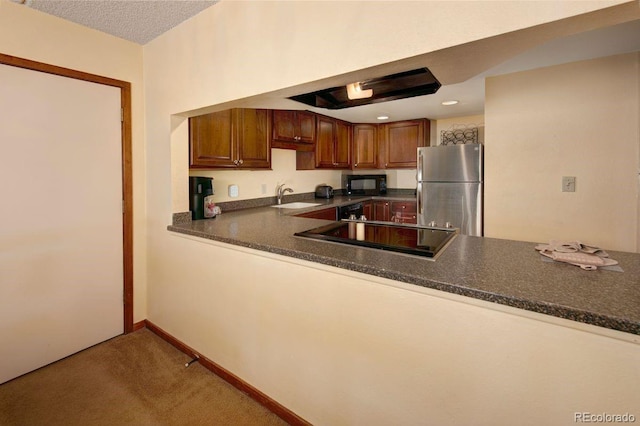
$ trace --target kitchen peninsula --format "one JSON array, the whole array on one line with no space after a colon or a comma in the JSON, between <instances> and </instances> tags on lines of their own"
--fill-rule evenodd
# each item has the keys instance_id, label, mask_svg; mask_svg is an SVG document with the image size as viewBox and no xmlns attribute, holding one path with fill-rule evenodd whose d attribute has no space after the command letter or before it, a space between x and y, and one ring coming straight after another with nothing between
<instances>
[{"instance_id":1,"label":"kitchen peninsula","mask_svg":"<svg viewBox=\"0 0 640 426\"><path fill-rule=\"evenodd\" d=\"M482 300L640 336L640 254L609 251L611 258L618 260L623 272L607 270L586 271L571 265L546 261L534 250L535 243L458 235L436 260L372 249L349 246L295 237L294 234L329 222L325 220L303 218L295 215L365 200L372 197L339 197L329 200L312 200L320 206L303 209L276 209L269 206L248 208L225 212L212 220L187 221L167 227L171 231L326 265L413 285Z\"/></svg>"}]
</instances>

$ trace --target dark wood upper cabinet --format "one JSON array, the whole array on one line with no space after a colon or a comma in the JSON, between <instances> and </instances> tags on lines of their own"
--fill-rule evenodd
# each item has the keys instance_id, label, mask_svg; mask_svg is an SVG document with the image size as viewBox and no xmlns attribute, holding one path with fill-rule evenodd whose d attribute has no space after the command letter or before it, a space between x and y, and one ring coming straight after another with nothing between
<instances>
[{"instance_id":1,"label":"dark wood upper cabinet","mask_svg":"<svg viewBox=\"0 0 640 426\"><path fill-rule=\"evenodd\" d=\"M292 110L273 110L273 122L272 147L277 148L308 150L313 150L313 145L316 141L316 116L313 112Z\"/></svg>"},{"instance_id":2,"label":"dark wood upper cabinet","mask_svg":"<svg viewBox=\"0 0 640 426\"><path fill-rule=\"evenodd\" d=\"M353 169L372 169L377 168L378 150L378 125L374 124L355 124L353 127Z\"/></svg>"},{"instance_id":3,"label":"dark wood upper cabinet","mask_svg":"<svg viewBox=\"0 0 640 426\"><path fill-rule=\"evenodd\" d=\"M352 124L340 120L336 120L336 138L335 157L336 167L344 168L348 168L351 166L352 148Z\"/></svg>"},{"instance_id":4,"label":"dark wood upper cabinet","mask_svg":"<svg viewBox=\"0 0 640 426\"><path fill-rule=\"evenodd\" d=\"M317 126L315 156L315 168L349 168L351 157L351 124L343 121L328 117L318 115L316 119Z\"/></svg>"},{"instance_id":5,"label":"dark wood upper cabinet","mask_svg":"<svg viewBox=\"0 0 640 426\"><path fill-rule=\"evenodd\" d=\"M271 119L271 111L264 109L240 109L237 117L238 123L237 127L238 141L238 159L242 162L240 167L255 169L271 169L271 146L270 141L272 120Z\"/></svg>"},{"instance_id":6,"label":"dark wood upper cabinet","mask_svg":"<svg viewBox=\"0 0 640 426\"><path fill-rule=\"evenodd\" d=\"M232 109L189 118L190 148L190 168L226 168L271 169L271 148L270 144L271 126L271 111L266 109Z\"/></svg>"},{"instance_id":7,"label":"dark wood upper cabinet","mask_svg":"<svg viewBox=\"0 0 640 426\"><path fill-rule=\"evenodd\" d=\"M379 154L379 158L378 162L379 168L416 168L417 164L417 147L427 146L427 139L430 129L430 122L426 119L416 119L396 122L380 125Z\"/></svg>"}]
</instances>

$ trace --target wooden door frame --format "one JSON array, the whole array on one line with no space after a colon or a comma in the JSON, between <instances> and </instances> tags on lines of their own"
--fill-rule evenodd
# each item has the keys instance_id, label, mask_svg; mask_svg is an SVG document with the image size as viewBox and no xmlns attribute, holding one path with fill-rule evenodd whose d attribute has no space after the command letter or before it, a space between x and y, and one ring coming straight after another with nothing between
<instances>
[{"instance_id":1,"label":"wooden door frame","mask_svg":"<svg viewBox=\"0 0 640 426\"><path fill-rule=\"evenodd\" d=\"M123 275L124 333L130 333L134 330L133 317L133 207L132 184L132 142L131 83L61 67L12 56L0 53L0 64L12 66L90 82L119 88L121 92L122 126L122 188L123 210Z\"/></svg>"}]
</instances>

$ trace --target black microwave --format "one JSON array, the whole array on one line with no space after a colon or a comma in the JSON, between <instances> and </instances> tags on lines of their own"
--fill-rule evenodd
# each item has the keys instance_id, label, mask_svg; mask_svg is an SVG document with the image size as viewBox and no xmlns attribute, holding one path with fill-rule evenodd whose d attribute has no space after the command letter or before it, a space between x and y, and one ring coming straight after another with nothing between
<instances>
[{"instance_id":1,"label":"black microwave","mask_svg":"<svg viewBox=\"0 0 640 426\"><path fill-rule=\"evenodd\" d=\"M386 174L371 174L367 175L349 174L342 174L342 187L344 195L382 195L387 193L387 179Z\"/></svg>"}]
</instances>

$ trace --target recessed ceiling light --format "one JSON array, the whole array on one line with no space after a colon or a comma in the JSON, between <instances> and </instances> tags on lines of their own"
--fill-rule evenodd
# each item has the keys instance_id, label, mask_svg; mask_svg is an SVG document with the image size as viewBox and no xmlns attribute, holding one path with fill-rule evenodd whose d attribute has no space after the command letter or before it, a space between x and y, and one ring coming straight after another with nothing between
<instances>
[{"instance_id":1,"label":"recessed ceiling light","mask_svg":"<svg viewBox=\"0 0 640 426\"><path fill-rule=\"evenodd\" d=\"M376 118L379 120L385 120L389 119L389 116L383 115L379 116Z\"/></svg>"},{"instance_id":2,"label":"recessed ceiling light","mask_svg":"<svg viewBox=\"0 0 640 426\"><path fill-rule=\"evenodd\" d=\"M455 105L459 103L459 101L457 100L447 100L449 101L444 101L440 104L447 106L451 105Z\"/></svg>"}]
</instances>

